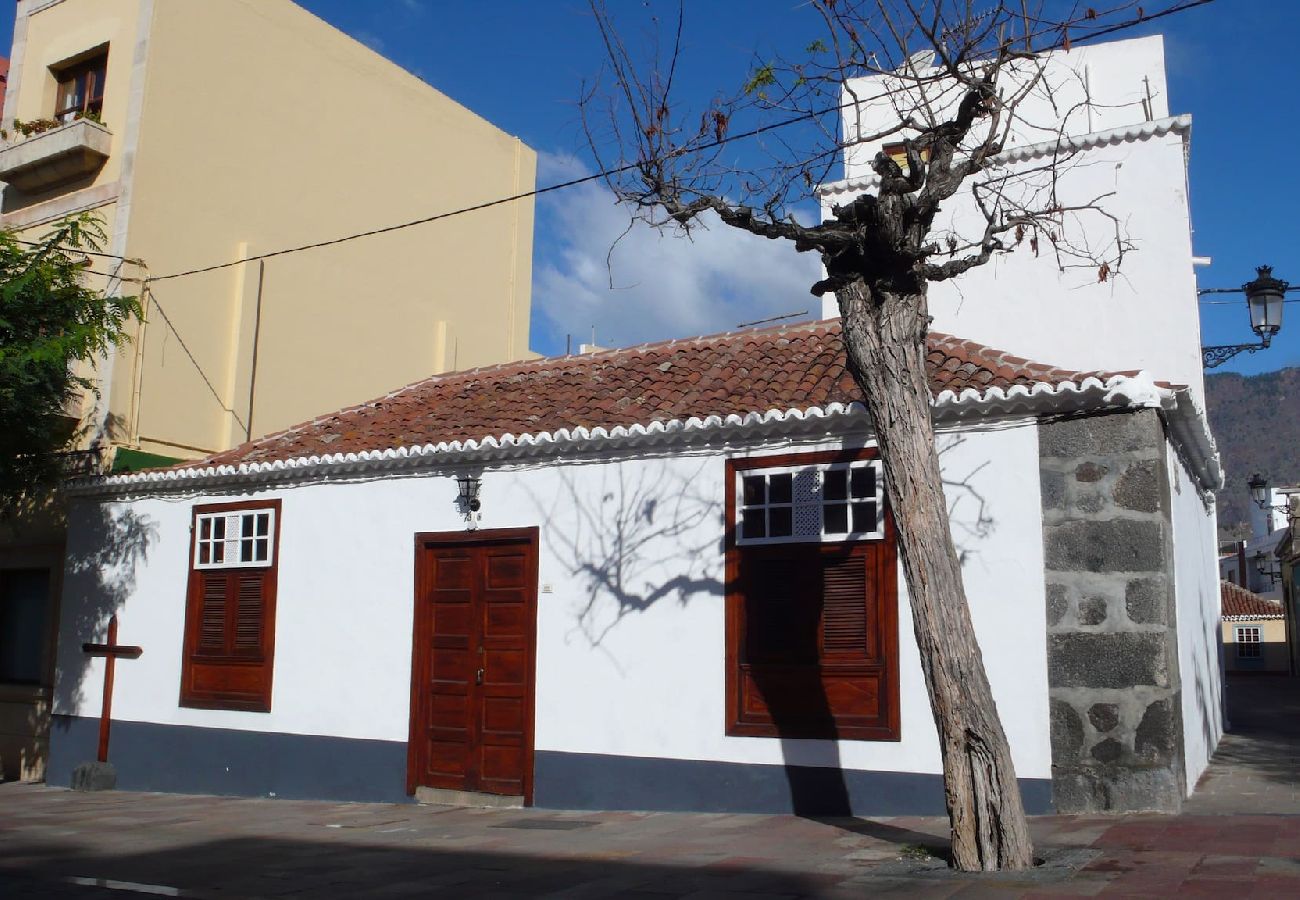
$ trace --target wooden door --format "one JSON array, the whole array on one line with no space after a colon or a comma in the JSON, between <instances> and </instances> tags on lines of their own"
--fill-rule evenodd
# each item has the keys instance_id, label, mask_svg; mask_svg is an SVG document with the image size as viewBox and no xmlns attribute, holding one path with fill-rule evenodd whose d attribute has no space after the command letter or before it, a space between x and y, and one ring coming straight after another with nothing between
<instances>
[{"instance_id":1,"label":"wooden door","mask_svg":"<svg viewBox=\"0 0 1300 900\"><path fill-rule=\"evenodd\" d=\"M408 771L408 793L420 786L525 797L531 803L533 697L536 603L537 531L529 529L520 531L473 532L450 535L419 535L416 544L416 591L411 730Z\"/></svg>"}]
</instances>

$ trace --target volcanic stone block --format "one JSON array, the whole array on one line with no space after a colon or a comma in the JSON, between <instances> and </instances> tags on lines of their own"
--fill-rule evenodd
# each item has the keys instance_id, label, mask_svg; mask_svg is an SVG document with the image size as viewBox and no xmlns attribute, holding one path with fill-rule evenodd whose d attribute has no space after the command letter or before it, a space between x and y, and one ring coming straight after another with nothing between
<instances>
[{"instance_id":1,"label":"volcanic stone block","mask_svg":"<svg viewBox=\"0 0 1300 900\"><path fill-rule=\"evenodd\" d=\"M90 792L111 790L115 789L117 779L115 770L110 762L84 762L74 769L71 780L71 786L72 790Z\"/></svg>"},{"instance_id":2,"label":"volcanic stone block","mask_svg":"<svg viewBox=\"0 0 1300 900\"><path fill-rule=\"evenodd\" d=\"M1167 620L1168 590L1165 578L1141 578L1131 580L1126 584L1125 599L1126 611L1129 619L1136 624L1165 624Z\"/></svg>"},{"instance_id":3,"label":"volcanic stone block","mask_svg":"<svg viewBox=\"0 0 1300 900\"><path fill-rule=\"evenodd\" d=\"M1163 567L1165 554L1161 522L1114 519L1105 521L1076 521L1044 526L1046 568L1061 571L1111 572L1116 571L1157 571Z\"/></svg>"},{"instance_id":4,"label":"volcanic stone block","mask_svg":"<svg viewBox=\"0 0 1300 900\"><path fill-rule=\"evenodd\" d=\"M1084 742L1084 729L1082 720L1071 704L1058 700L1050 700L1050 734L1054 761L1058 763L1075 761L1081 756Z\"/></svg>"},{"instance_id":5,"label":"volcanic stone block","mask_svg":"<svg viewBox=\"0 0 1300 900\"><path fill-rule=\"evenodd\" d=\"M1075 479L1080 482L1090 483L1098 481L1109 471L1107 467L1090 461L1086 461L1078 466L1075 471Z\"/></svg>"},{"instance_id":6,"label":"volcanic stone block","mask_svg":"<svg viewBox=\"0 0 1300 900\"><path fill-rule=\"evenodd\" d=\"M1049 635L1048 665L1050 684L1055 687L1077 687L1111 689L1130 688L1137 685L1167 686L1168 672L1166 660L1165 634L1145 632L1112 633L1056 633Z\"/></svg>"},{"instance_id":7,"label":"volcanic stone block","mask_svg":"<svg viewBox=\"0 0 1300 900\"><path fill-rule=\"evenodd\" d=\"M1183 788L1177 776L1170 768L1134 768L1113 764L1096 764L1088 769L1055 773L1053 780L1053 797L1057 812L1065 814L1144 811L1175 812L1181 807Z\"/></svg>"},{"instance_id":8,"label":"volcanic stone block","mask_svg":"<svg viewBox=\"0 0 1300 900\"><path fill-rule=\"evenodd\" d=\"M1048 624L1053 626L1059 624L1068 609L1067 589L1064 585L1056 584L1048 584L1046 587Z\"/></svg>"},{"instance_id":9,"label":"volcanic stone block","mask_svg":"<svg viewBox=\"0 0 1300 900\"><path fill-rule=\"evenodd\" d=\"M1111 703L1095 703L1088 709L1088 717L1094 728L1101 732L1108 732L1115 728L1119 722L1118 705Z\"/></svg>"},{"instance_id":10,"label":"volcanic stone block","mask_svg":"<svg viewBox=\"0 0 1300 900\"><path fill-rule=\"evenodd\" d=\"M1090 753L1093 758L1104 763L1112 763L1118 760L1122 754L1123 747L1121 743L1113 738L1108 738L1096 744L1091 750Z\"/></svg>"},{"instance_id":11,"label":"volcanic stone block","mask_svg":"<svg viewBox=\"0 0 1300 900\"><path fill-rule=\"evenodd\" d=\"M1040 476L1042 504L1045 509L1063 510L1066 506L1065 493L1065 477L1063 473L1046 470L1040 470Z\"/></svg>"},{"instance_id":12,"label":"volcanic stone block","mask_svg":"<svg viewBox=\"0 0 1300 900\"><path fill-rule=\"evenodd\" d=\"M1116 482L1112 492L1112 496L1116 504L1122 508L1144 512L1157 512L1161 506L1163 482L1158 462L1154 460L1143 460L1129 464Z\"/></svg>"},{"instance_id":13,"label":"volcanic stone block","mask_svg":"<svg viewBox=\"0 0 1300 900\"><path fill-rule=\"evenodd\" d=\"M1081 625L1098 625L1105 621L1107 613L1107 600L1103 597L1089 597L1081 600L1079 604L1078 620Z\"/></svg>"},{"instance_id":14,"label":"volcanic stone block","mask_svg":"<svg viewBox=\"0 0 1300 900\"><path fill-rule=\"evenodd\" d=\"M1163 438L1155 412L1141 412L1100 416L1053 423L1040 431L1040 457L1081 458L1127 452L1159 447Z\"/></svg>"},{"instance_id":15,"label":"volcanic stone block","mask_svg":"<svg viewBox=\"0 0 1300 900\"><path fill-rule=\"evenodd\" d=\"M1147 708L1135 732L1134 747L1138 756L1151 760L1166 760L1172 757L1177 746L1179 724L1172 712L1168 701L1162 700L1151 703Z\"/></svg>"}]
</instances>

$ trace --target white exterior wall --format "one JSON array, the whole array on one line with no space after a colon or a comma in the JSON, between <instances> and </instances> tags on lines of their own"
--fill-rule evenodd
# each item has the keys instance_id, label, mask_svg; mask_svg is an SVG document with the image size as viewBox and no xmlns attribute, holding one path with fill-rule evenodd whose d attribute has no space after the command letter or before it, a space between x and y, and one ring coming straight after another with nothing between
<instances>
[{"instance_id":1,"label":"white exterior wall","mask_svg":"<svg viewBox=\"0 0 1300 900\"><path fill-rule=\"evenodd\" d=\"M999 80L1005 97L1011 96L1016 86L1042 74L1040 80L1018 104L1005 147L1010 148L1056 140L1059 135L1077 136L1105 131L1150 119L1160 119L1170 115L1165 77L1163 36L1155 36L1087 45L1048 54L1040 60L1012 62ZM921 95L916 88L888 76L851 79L842 98L847 104L858 98L857 116L850 112L844 116L844 137L851 142L895 125ZM899 141L900 135L890 135L881 140L865 141L848 148L845 160L845 177L851 179L871 175L871 162L884 143ZM962 96L955 88L935 97L936 84L927 86L926 103L940 116L953 114Z\"/></svg>"},{"instance_id":2,"label":"white exterior wall","mask_svg":"<svg viewBox=\"0 0 1300 900\"><path fill-rule=\"evenodd\" d=\"M1216 549L1217 516L1213 506L1208 510L1174 451L1169 448L1167 464L1170 473L1176 615L1187 790L1193 791L1223 733L1224 715L1222 646L1219 627L1221 606Z\"/></svg>"},{"instance_id":3,"label":"white exterior wall","mask_svg":"<svg viewBox=\"0 0 1300 900\"><path fill-rule=\"evenodd\" d=\"M1197 403L1203 405L1200 325L1193 265L1184 135L1175 132L1096 147L1062 159L1058 166L1059 200L1066 206L1095 202L1115 218L1130 245L1115 276L1101 284L1096 267L1060 271L1048 240L1043 237L1036 257L1026 240L1014 251L949 281L931 284L929 296L934 328L1037 361L1078 370L1149 371L1158 379L1190 386ZM1077 136L1137 125L1148 120L1143 104L1150 84L1152 120L1168 117L1161 38L1153 37L1076 49L1050 56L1048 78L1057 88L1059 109L1070 109L1083 100L1085 79L1096 107L1090 114L1081 109L1065 119L1063 132ZM983 218L966 190L945 204L935 221L936 235L952 229L966 236L982 234ZM1082 213L1066 232L1097 250L1114 243L1115 222L1094 213ZM846 181L871 176L870 162L881 145L877 141L856 147L846 156ZM1040 98L1031 97L1021 109L1027 122L1061 125ZM1022 128L1009 145L1055 142L1055 133ZM897 113L878 104L864 115L863 130L897 119ZM831 205L848 203L856 193L830 193L823 197L822 219L830 218ZM882 85L875 78L853 85L861 96L880 92ZM1011 172L1041 168L1051 161L1046 157L1013 164ZM823 317L839 315L833 294L823 298Z\"/></svg>"},{"instance_id":4,"label":"white exterior wall","mask_svg":"<svg viewBox=\"0 0 1300 900\"><path fill-rule=\"evenodd\" d=\"M144 656L117 664L115 720L400 741L408 736L415 532L462 531L454 479L446 475L282 487L262 492L78 504L72 516L55 711L64 715L98 716L103 671L99 659L86 666L79 645L92 637L85 613L107 585L125 598L119 610L119 643L142 645ZM539 464L483 473L483 529L540 525L535 749L631 756L826 766L883 771L940 773L940 757L917 656L905 590L900 590L901 742L839 742L728 737L724 734L723 453L713 452L652 458ZM1037 428L1033 425L945 438L942 458L974 621L1020 778L1050 778L1040 497L1037 471ZM283 499L272 708L269 714L178 707L191 513L195 503L258 498ZM146 552L120 568L103 564L106 512L125 530L148 535Z\"/></svg>"}]
</instances>

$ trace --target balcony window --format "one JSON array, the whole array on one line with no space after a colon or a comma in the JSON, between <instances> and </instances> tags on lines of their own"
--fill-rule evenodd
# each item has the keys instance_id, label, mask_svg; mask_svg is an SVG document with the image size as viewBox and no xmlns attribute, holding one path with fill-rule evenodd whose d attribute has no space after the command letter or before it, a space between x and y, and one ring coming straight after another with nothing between
<instances>
[{"instance_id":1,"label":"balcony window","mask_svg":"<svg viewBox=\"0 0 1300 900\"><path fill-rule=\"evenodd\" d=\"M98 118L102 113L104 90L108 54L104 52L54 73L58 83L55 116L61 122L70 122L81 117Z\"/></svg>"}]
</instances>

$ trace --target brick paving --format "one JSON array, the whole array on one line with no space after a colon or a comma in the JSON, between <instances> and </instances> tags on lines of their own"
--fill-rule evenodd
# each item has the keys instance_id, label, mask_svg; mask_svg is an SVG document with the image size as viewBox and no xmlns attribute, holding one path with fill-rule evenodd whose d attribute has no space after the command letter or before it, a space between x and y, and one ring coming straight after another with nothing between
<instances>
[{"instance_id":1,"label":"brick paving","mask_svg":"<svg viewBox=\"0 0 1300 900\"><path fill-rule=\"evenodd\" d=\"M1300 804L1296 800L1296 751L1300 747L1299 682L1287 679L1234 681L1229 695L1239 703L1234 732L1181 816L1037 817L1031 823L1044 866L1020 875L959 876L926 855L926 847L941 853L947 822L941 819L813 820L787 816L459 809L410 805L352 804L111 792L88 795L34 785L0 784L0 897L128 897L132 892L187 897L391 897L722 898L845 897L884 893L920 897L1181 896L1300 897ZM1276 703L1271 716L1246 707Z\"/></svg>"}]
</instances>

